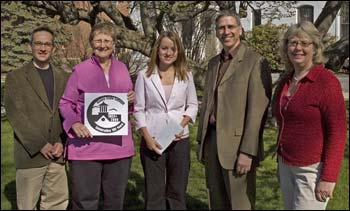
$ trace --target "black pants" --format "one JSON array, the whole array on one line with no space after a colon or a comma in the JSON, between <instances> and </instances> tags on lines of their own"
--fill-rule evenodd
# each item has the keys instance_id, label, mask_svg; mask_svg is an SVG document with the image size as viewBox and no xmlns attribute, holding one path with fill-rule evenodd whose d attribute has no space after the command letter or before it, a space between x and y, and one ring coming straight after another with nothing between
<instances>
[{"instance_id":1,"label":"black pants","mask_svg":"<svg viewBox=\"0 0 350 211\"><path fill-rule=\"evenodd\" d=\"M186 210L186 205L185 196L189 173L190 165L190 147L189 138L186 138L179 141L174 142L165 150L161 156L152 151L148 150L145 141L142 140L140 149L141 159L145 177L145 209L150 210L163 210L167 209L176 210Z\"/></svg>"},{"instance_id":2,"label":"black pants","mask_svg":"<svg viewBox=\"0 0 350 211\"><path fill-rule=\"evenodd\" d=\"M94 160L89 161L83 160L74 160L69 162L71 180L72 182L72 210L98 210L99 200L101 186L103 193L103 210L122 210L126 187L127 185L130 172L132 158L130 156L129 158L109 160L100 160L102 161Z\"/></svg>"}]
</instances>

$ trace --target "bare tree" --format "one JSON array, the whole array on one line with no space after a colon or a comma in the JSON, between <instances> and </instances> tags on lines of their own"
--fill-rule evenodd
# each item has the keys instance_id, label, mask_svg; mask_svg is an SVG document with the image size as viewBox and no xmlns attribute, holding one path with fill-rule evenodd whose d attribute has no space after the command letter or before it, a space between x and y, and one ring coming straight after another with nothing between
<instances>
[{"instance_id":1,"label":"bare tree","mask_svg":"<svg viewBox=\"0 0 350 211\"><path fill-rule=\"evenodd\" d=\"M283 14L289 15L295 1L288 2L284 1L269 2L269 1L195 1L139 1L132 2L132 8L133 12L139 12L140 24L139 24L129 16L123 15L110 1L89 1L90 6L89 9L79 9L75 7L72 1L23 1L23 4L44 9L47 15L52 16L59 15L62 22L68 24L75 25L80 21L84 21L93 25L100 21L98 14L104 12L115 24L117 32L116 47L129 49L140 53L147 57L150 55L151 50L156 38L156 34L164 30L174 27L181 23L194 19L204 13L210 11L224 10L229 9L234 11L242 16L246 15L248 8L257 9L262 9L264 12L264 17L268 17L272 19L283 17ZM338 1L334 2L328 1L316 22L316 24L321 32L327 32L341 6L342 2ZM199 62L193 62L189 62L194 65L192 69L195 75L202 74L203 67L198 66ZM192 38L190 47L199 48L203 41L203 40ZM194 53L190 56L195 60L200 57L200 50L195 57ZM203 34L193 31L193 36L202 36ZM348 39L344 41L348 45ZM197 44L192 41L198 41ZM344 58L337 58L341 60ZM196 84L200 87L202 85Z\"/></svg>"},{"instance_id":2,"label":"bare tree","mask_svg":"<svg viewBox=\"0 0 350 211\"><path fill-rule=\"evenodd\" d=\"M349 56L349 37L344 37L333 44L326 49L325 54L329 59L326 65L326 67L332 70L336 71L340 70L345 61ZM327 1L322 11L315 22L315 25L324 37L334 21L334 20L341 7L345 4L349 4L349 2L343 1Z\"/></svg>"}]
</instances>

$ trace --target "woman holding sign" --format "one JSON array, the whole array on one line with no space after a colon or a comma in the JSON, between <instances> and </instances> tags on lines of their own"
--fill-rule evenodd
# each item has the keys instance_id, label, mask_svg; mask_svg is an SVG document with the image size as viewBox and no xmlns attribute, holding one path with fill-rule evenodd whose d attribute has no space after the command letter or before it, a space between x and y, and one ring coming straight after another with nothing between
<instances>
[{"instance_id":1,"label":"woman holding sign","mask_svg":"<svg viewBox=\"0 0 350 211\"><path fill-rule=\"evenodd\" d=\"M190 164L190 148L188 123L194 123L197 114L198 106L197 97L193 77L188 68L183 47L178 36L172 32L162 32L156 41L151 54L148 69L139 72L135 86L136 97L135 110L134 116L136 121L136 129L140 131L142 135L141 148L140 146L141 160L145 176L145 209L164 210L168 208L176 210L186 209L185 194L189 174Z\"/></svg>"},{"instance_id":2,"label":"woman holding sign","mask_svg":"<svg viewBox=\"0 0 350 211\"><path fill-rule=\"evenodd\" d=\"M67 154L69 162L71 180L72 198L72 210L78 210L82 209L89 210L98 210L100 191L102 187L103 195L103 209L110 209L119 210L123 209L123 205L124 195L130 171L132 157L134 154L134 147L130 123L128 121L124 123L127 128L127 135L92 135L92 131L87 128L83 123L91 122L84 118L84 107L89 107L84 100L89 93L127 93L127 99L129 106L129 114L133 109L133 103L135 99L132 82L127 67L121 62L115 59L112 55L114 48L114 39L116 35L113 23L105 23L95 24L92 30L89 39L93 52L92 57L82 62L74 67L59 106L60 112L64 118L63 127L68 136L67 147ZM103 128L103 124L98 122L112 122L120 117L115 114L108 114L117 109L112 104L114 98L110 94L93 101L97 105L93 105L94 109L98 105L102 114L100 118L93 122L100 125L95 128ZM100 132L108 131L108 129L101 129ZM128 115L128 112L126 112L120 115Z\"/></svg>"}]
</instances>

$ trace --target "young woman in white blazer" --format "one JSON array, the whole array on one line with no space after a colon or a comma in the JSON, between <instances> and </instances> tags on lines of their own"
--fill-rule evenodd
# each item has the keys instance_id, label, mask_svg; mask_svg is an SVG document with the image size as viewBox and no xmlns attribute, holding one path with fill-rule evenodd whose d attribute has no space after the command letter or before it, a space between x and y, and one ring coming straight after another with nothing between
<instances>
[{"instance_id":1,"label":"young woman in white blazer","mask_svg":"<svg viewBox=\"0 0 350 211\"><path fill-rule=\"evenodd\" d=\"M148 69L139 72L135 86L136 98L135 111L134 115L136 122L136 129L140 131L142 135L141 148L140 146L141 160L145 177L145 209L150 209L163 210L168 209L181 210L186 209L185 194L188 180L190 165L190 149L188 124L195 121L198 109L198 102L193 77L188 68L183 46L177 34L173 32L162 32L158 38L152 50ZM180 124L183 130L175 136L173 141L166 149L163 153L160 153L161 146L156 139L157 135L162 129L171 119Z\"/></svg>"}]
</instances>

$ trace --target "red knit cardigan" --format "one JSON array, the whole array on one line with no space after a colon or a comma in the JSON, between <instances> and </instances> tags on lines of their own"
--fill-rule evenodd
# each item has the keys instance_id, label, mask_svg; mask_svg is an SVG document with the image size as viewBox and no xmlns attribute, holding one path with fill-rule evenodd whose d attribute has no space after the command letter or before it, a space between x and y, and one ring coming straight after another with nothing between
<instances>
[{"instance_id":1,"label":"red knit cardigan","mask_svg":"<svg viewBox=\"0 0 350 211\"><path fill-rule=\"evenodd\" d=\"M274 114L277 120L279 127L279 132L277 144L278 149L278 153L282 158L283 162L290 165L299 166L304 166L319 162L324 163L321 172L321 179L327 181L336 182L340 169L345 147L347 130L346 113L345 104L340 83L331 71L327 70L321 65L315 65L310 71L299 83L298 87L293 95L282 109L281 98L286 94L292 74L283 79L277 89L274 105Z\"/></svg>"}]
</instances>

